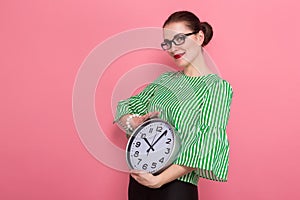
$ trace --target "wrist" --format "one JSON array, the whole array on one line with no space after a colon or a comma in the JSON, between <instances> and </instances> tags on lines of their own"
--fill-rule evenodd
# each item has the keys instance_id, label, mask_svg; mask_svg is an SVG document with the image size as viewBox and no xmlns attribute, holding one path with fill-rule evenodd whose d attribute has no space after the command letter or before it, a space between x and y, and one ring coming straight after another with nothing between
<instances>
[{"instance_id":1,"label":"wrist","mask_svg":"<svg viewBox=\"0 0 300 200\"><path fill-rule=\"evenodd\" d=\"M129 115L126 119L126 124L125 122L126 126L126 131L133 132L133 131L135 127L132 126L131 122L134 117L140 117L140 115L138 114L131 114L133 115Z\"/></svg>"},{"instance_id":2,"label":"wrist","mask_svg":"<svg viewBox=\"0 0 300 200\"><path fill-rule=\"evenodd\" d=\"M154 183L153 183L155 188L159 188L164 185L163 179L161 175L157 175L153 177L156 177L154 179Z\"/></svg>"}]
</instances>

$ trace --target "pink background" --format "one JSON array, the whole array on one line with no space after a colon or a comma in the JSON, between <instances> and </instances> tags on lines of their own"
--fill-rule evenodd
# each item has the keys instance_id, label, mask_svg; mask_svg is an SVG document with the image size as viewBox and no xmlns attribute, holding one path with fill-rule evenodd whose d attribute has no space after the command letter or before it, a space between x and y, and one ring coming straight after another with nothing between
<instances>
[{"instance_id":1,"label":"pink background","mask_svg":"<svg viewBox=\"0 0 300 200\"><path fill-rule=\"evenodd\" d=\"M214 38L207 48L213 58L218 65L223 77L231 83L234 89L234 96L228 130L231 148L229 179L227 183L218 183L201 179L199 185L200 199L228 199L259 200L300 199L299 183L300 173L299 149L300 129L300 96L298 88L300 84L300 70L298 60L300 51L299 4L296 0L276 1L242 1L238 0L182 1L177 0L169 1L154 0L150 1L114 1L107 2L92 0L88 1L80 0L75 1L67 0L0 1L0 38L1 122L0 133L0 199L10 200L17 199L75 199L114 199L119 200L126 199L128 174L111 169L101 163L89 154L80 140L74 125L72 113L72 91L77 72L84 59L94 47L112 35L129 29L153 26L160 27L169 14L177 10L190 10L199 16L201 20L211 22L215 31ZM114 62L111 69L124 73L134 66L149 62L170 63L170 59L163 52L150 50L131 54ZM111 124L113 113L101 99L110 99L109 87L101 89L101 81L96 95L98 116L107 133L115 133L116 127ZM107 135L115 143L122 145L126 139L121 135ZM106 84L114 83L118 77L107 79ZM113 77L114 73L108 70L106 75Z\"/></svg>"}]
</instances>

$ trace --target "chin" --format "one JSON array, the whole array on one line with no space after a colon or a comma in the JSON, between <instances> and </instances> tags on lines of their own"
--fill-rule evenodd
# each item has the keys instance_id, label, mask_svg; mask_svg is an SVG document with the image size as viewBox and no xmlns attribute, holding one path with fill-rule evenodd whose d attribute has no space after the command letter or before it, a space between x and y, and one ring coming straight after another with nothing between
<instances>
[{"instance_id":1,"label":"chin","mask_svg":"<svg viewBox=\"0 0 300 200\"><path fill-rule=\"evenodd\" d=\"M179 67L187 67L190 63L183 59L177 59L176 61L175 59L175 64Z\"/></svg>"}]
</instances>

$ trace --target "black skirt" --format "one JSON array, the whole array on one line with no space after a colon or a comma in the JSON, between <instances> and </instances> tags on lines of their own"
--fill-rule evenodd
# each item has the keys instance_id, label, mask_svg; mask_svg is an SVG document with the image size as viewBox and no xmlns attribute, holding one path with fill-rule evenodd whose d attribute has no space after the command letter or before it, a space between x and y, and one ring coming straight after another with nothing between
<instances>
[{"instance_id":1,"label":"black skirt","mask_svg":"<svg viewBox=\"0 0 300 200\"><path fill-rule=\"evenodd\" d=\"M157 189L149 188L138 183L135 179L130 176L130 178L128 190L128 200L198 200L198 191L197 186L190 183L185 182L177 180L171 181L173 182L168 183Z\"/></svg>"}]
</instances>

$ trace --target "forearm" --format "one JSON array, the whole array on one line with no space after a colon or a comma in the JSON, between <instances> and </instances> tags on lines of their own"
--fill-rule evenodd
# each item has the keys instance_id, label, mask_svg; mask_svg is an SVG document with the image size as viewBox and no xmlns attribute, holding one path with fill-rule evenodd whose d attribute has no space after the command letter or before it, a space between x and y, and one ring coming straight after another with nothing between
<instances>
[{"instance_id":1,"label":"forearm","mask_svg":"<svg viewBox=\"0 0 300 200\"><path fill-rule=\"evenodd\" d=\"M158 177L160 184L158 185L163 185L176 179L186 174L191 172L192 171L196 169L194 168L189 167L185 166L182 166L174 164L172 165L161 173L162 174L157 175L157 179Z\"/></svg>"}]
</instances>

